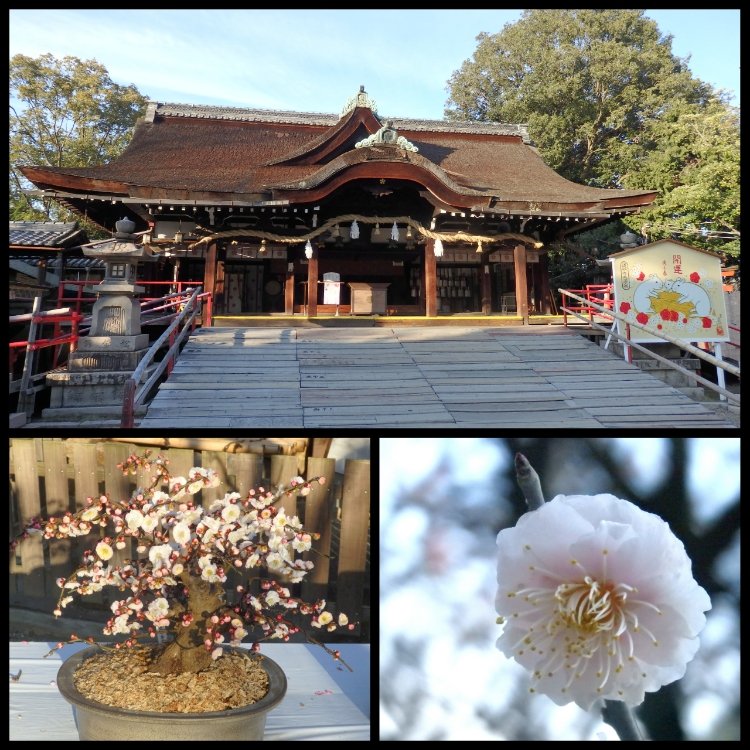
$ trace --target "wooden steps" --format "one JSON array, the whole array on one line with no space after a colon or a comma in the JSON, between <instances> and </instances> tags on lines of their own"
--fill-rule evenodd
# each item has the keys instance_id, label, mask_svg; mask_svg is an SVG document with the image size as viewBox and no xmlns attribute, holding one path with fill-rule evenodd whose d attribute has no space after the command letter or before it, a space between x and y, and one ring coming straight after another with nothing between
<instances>
[{"instance_id":1,"label":"wooden steps","mask_svg":"<svg viewBox=\"0 0 750 750\"><path fill-rule=\"evenodd\" d=\"M152 428L187 427L410 428L527 428L554 429L640 427L733 428L726 418L572 331L544 326L501 328L458 327L360 328L219 328L197 330L187 343L169 380L163 384L138 426Z\"/></svg>"}]
</instances>

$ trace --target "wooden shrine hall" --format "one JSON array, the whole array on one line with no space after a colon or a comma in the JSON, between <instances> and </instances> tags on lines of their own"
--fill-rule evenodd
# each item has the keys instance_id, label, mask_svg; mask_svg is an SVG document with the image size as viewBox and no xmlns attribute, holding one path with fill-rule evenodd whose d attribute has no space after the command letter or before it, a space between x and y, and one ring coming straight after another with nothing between
<instances>
[{"instance_id":1,"label":"wooden shrine hall","mask_svg":"<svg viewBox=\"0 0 750 750\"><path fill-rule=\"evenodd\" d=\"M161 259L143 272L174 280L202 280L206 290L213 292L216 314L376 314L432 316L462 313L531 315L551 312L546 247L570 234L634 212L654 201L656 192L594 188L569 182L545 164L531 144L524 125L381 117L363 86L338 115L176 104L150 103L126 150L110 164L93 167L23 167L22 172L38 189L33 194L50 197L113 233L115 221L127 216Z\"/></svg>"}]
</instances>

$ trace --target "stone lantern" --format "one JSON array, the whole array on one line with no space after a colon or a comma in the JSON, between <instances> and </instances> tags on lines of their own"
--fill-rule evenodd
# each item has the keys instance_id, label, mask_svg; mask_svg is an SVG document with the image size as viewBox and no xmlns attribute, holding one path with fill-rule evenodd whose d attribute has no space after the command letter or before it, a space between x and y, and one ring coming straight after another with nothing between
<instances>
[{"instance_id":1,"label":"stone lantern","mask_svg":"<svg viewBox=\"0 0 750 750\"><path fill-rule=\"evenodd\" d=\"M627 230L619 237L621 249L622 247L624 249L637 247L639 244L639 238L636 234L629 230Z\"/></svg>"},{"instance_id":2,"label":"stone lantern","mask_svg":"<svg viewBox=\"0 0 750 750\"><path fill-rule=\"evenodd\" d=\"M97 293L98 298L93 307L91 328L88 335L79 339L77 350L70 355L67 370L49 373L47 381L52 388L50 408L44 411L44 417L65 418L75 416L80 419L101 415L117 416L121 407L125 383L149 348L149 335L141 332L140 305L136 296L144 291L144 287L136 285L136 270L139 262L155 261L150 245L136 245L135 225L129 218L116 222L116 233L112 239L87 245L82 248L85 256L99 258L106 262L105 278L96 286L86 287L86 291Z\"/></svg>"}]
</instances>

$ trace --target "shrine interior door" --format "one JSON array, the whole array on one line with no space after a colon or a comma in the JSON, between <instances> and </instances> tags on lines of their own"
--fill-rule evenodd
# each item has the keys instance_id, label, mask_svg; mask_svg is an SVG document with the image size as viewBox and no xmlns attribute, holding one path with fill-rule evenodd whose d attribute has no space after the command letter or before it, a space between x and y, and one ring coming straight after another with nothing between
<instances>
[{"instance_id":1,"label":"shrine interior door","mask_svg":"<svg viewBox=\"0 0 750 750\"><path fill-rule=\"evenodd\" d=\"M262 312L263 300L263 288L264 268L262 263L231 264L227 263L225 287L226 291L226 299L225 310L226 314L243 313L253 313Z\"/></svg>"}]
</instances>

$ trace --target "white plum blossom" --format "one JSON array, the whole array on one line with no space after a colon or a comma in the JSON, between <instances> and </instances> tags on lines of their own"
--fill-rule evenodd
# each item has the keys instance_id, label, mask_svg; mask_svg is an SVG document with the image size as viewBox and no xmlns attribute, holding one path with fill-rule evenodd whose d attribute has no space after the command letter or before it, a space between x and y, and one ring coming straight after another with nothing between
<instances>
[{"instance_id":1,"label":"white plum blossom","mask_svg":"<svg viewBox=\"0 0 750 750\"><path fill-rule=\"evenodd\" d=\"M332 614L327 611L322 611L311 623L314 627L319 628L332 622L333 618Z\"/></svg>"},{"instance_id":2,"label":"white plum blossom","mask_svg":"<svg viewBox=\"0 0 750 750\"><path fill-rule=\"evenodd\" d=\"M155 545L149 549L149 559L154 569L163 568L163 567L170 568L170 556L172 552L171 546L167 544L165 545Z\"/></svg>"},{"instance_id":3,"label":"white plum blossom","mask_svg":"<svg viewBox=\"0 0 750 750\"><path fill-rule=\"evenodd\" d=\"M158 622L167 616L169 608L169 605L165 597L160 597L153 600L149 605L147 611L146 616L150 621Z\"/></svg>"},{"instance_id":4,"label":"white plum blossom","mask_svg":"<svg viewBox=\"0 0 750 750\"><path fill-rule=\"evenodd\" d=\"M681 678L699 646L698 635L706 623L704 612L712 607L708 595L693 579L690 558L665 521L631 503L607 494L591 496L560 496L521 517L515 527L501 530L497 539L499 550L496 608L505 626L496 646L532 673L530 692L546 693L558 706L573 701L587 711L597 699L623 700L628 705L640 705L645 694Z\"/></svg>"},{"instance_id":5,"label":"white plum blossom","mask_svg":"<svg viewBox=\"0 0 750 750\"><path fill-rule=\"evenodd\" d=\"M240 509L237 505L232 504L228 505L222 510L221 515L222 519L227 523L231 523L237 520L241 513Z\"/></svg>"},{"instance_id":6,"label":"white plum blossom","mask_svg":"<svg viewBox=\"0 0 750 750\"><path fill-rule=\"evenodd\" d=\"M296 536L292 542L292 547L298 552L303 552L307 551L311 549L311 536L308 534L301 534Z\"/></svg>"},{"instance_id":7,"label":"white plum blossom","mask_svg":"<svg viewBox=\"0 0 750 750\"><path fill-rule=\"evenodd\" d=\"M269 569L274 570L280 569L284 567L284 560L280 554L276 552L270 552L266 557L266 563Z\"/></svg>"},{"instance_id":8,"label":"white plum blossom","mask_svg":"<svg viewBox=\"0 0 750 750\"><path fill-rule=\"evenodd\" d=\"M216 566L212 565L207 565L201 569L201 578L209 582L217 582L225 580L219 576Z\"/></svg>"},{"instance_id":9,"label":"white plum blossom","mask_svg":"<svg viewBox=\"0 0 750 750\"><path fill-rule=\"evenodd\" d=\"M136 531L140 528L144 518L140 510L134 509L125 514L125 520L128 527L131 531Z\"/></svg>"},{"instance_id":10,"label":"white plum blossom","mask_svg":"<svg viewBox=\"0 0 750 750\"><path fill-rule=\"evenodd\" d=\"M152 532L156 528L158 521L156 517L152 515L147 515L143 517L141 523L141 527L144 531L148 532Z\"/></svg>"},{"instance_id":11,"label":"white plum blossom","mask_svg":"<svg viewBox=\"0 0 750 750\"><path fill-rule=\"evenodd\" d=\"M189 525L183 521L184 522L179 522L172 527L172 536L175 542L181 546L185 546L190 541L191 535L191 531Z\"/></svg>"},{"instance_id":12,"label":"white plum blossom","mask_svg":"<svg viewBox=\"0 0 750 750\"><path fill-rule=\"evenodd\" d=\"M93 520L97 517L99 513L99 509L96 507L90 507L85 510L81 515L81 521L89 521Z\"/></svg>"},{"instance_id":13,"label":"white plum blossom","mask_svg":"<svg viewBox=\"0 0 750 750\"><path fill-rule=\"evenodd\" d=\"M96 552L99 558L105 561L111 559L113 555L113 549L108 543L104 542L99 542L96 547Z\"/></svg>"}]
</instances>

